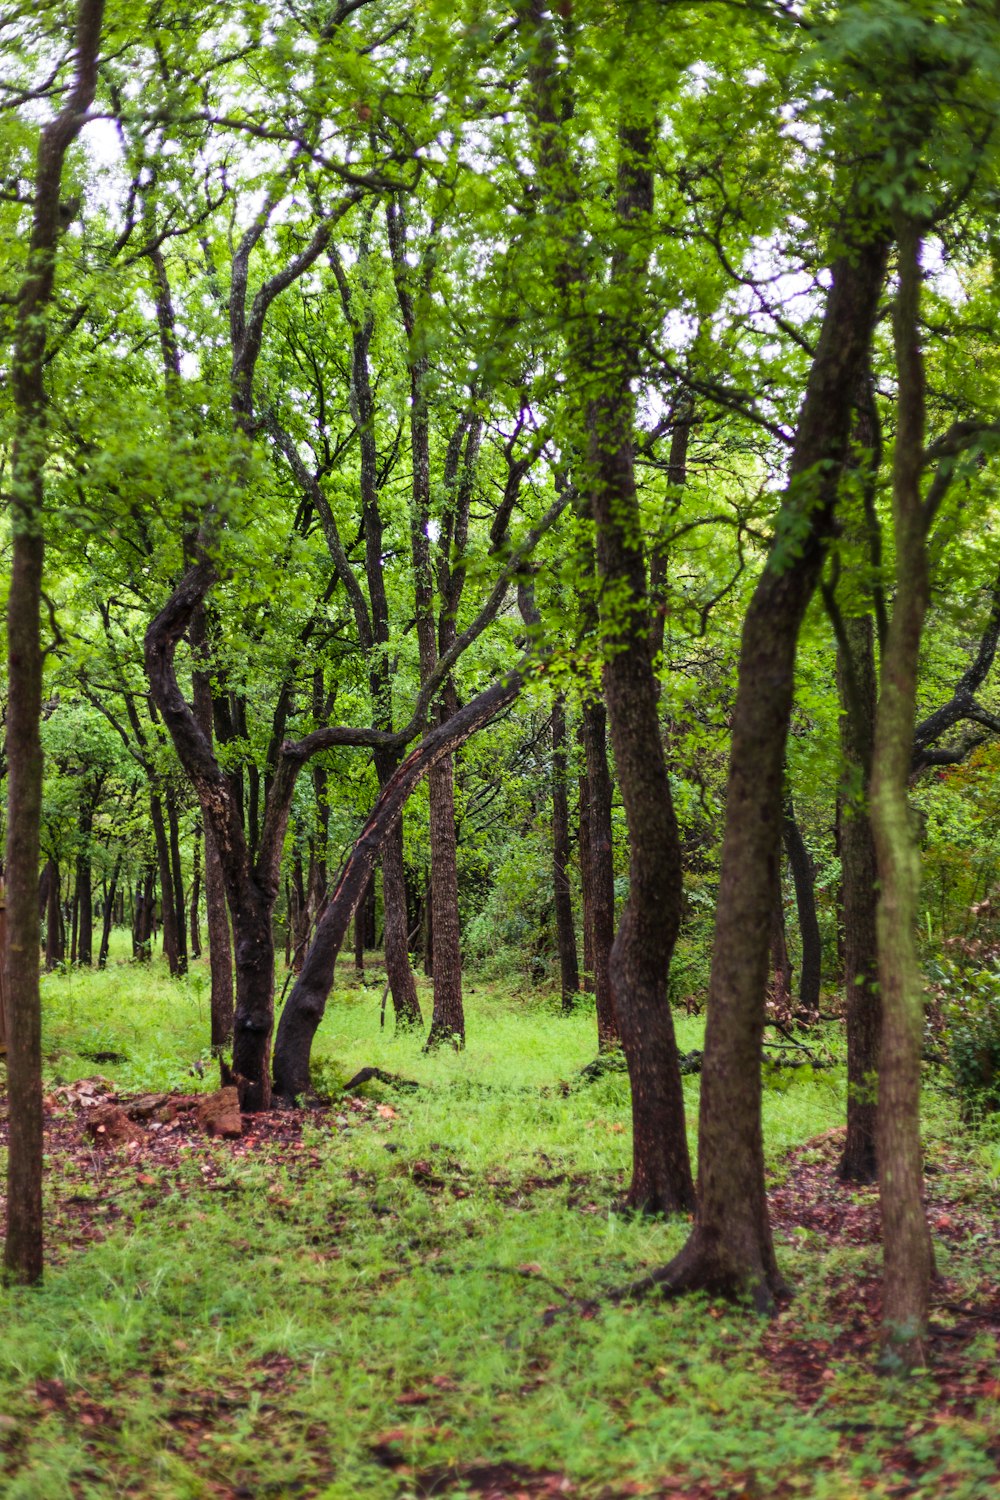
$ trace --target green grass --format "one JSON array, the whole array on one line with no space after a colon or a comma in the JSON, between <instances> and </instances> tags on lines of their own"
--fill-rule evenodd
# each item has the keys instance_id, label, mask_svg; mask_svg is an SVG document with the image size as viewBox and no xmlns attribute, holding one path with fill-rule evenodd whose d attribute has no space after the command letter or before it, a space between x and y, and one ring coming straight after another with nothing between
<instances>
[{"instance_id":1,"label":"green grass","mask_svg":"<svg viewBox=\"0 0 1000 1500\"><path fill-rule=\"evenodd\" d=\"M595 1053L592 1015L563 1016L534 990L521 995L470 980L467 989L468 1049L423 1055L419 1038L379 1030L380 987L336 989L315 1052L327 1081L372 1064L422 1083L414 1094L368 1089L371 1099L391 1100L395 1119L336 1106L309 1119L299 1149L268 1147L236 1157L227 1145L205 1142L165 1171L135 1156L93 1166L53 1156L46 1193L61 1225L74 1195L120 1211L95 1243L69 1248L56 1237L43 1289L0 1294L0 1495L33 1500L129 1495L156 1500L218 1496L404 1497L426 1493L434 1472L505 1462L567 1476L579 1495L670 1492L671 1478L714 1494L891 1495L889 1452L920 1439L924 1475L908 1493L968 1497L985 1496L994 1467L984 1447L996 1415L972 1407L959 1423L929 1421L930 1384L888 1387L859 1362L838 1364L818 1406L805 1413L783 1389L761 1345L768 1327L746 1312L698 1300L560 1314L549 1327L542 1314L559 1299L543 1276L585 1297L665 1259L682 1243L686 1226L636 1220L617 1211L630 1163L628 1088L621 1074L581 1088L573 1078ZM45 980L45 1043L50 1082L101 1073L125 1090L206 1087L189 1070L204 1055L208 990L204 970L173 984L161 973L115 963L104 975L54 975ZM765 1096L769 1160L841 1121L843 1082L820 1076ZM829 1253L792 1235L782 1263L801 1288L795 1311L808 1338L829 1334L826 1283L873 1264L874 1249ZM681 1048L699 1045L701 1022L678 1016ZM93 1064L80 1051L120 1051L127 1062ZM932 1128L942 1138L955 1124L939 1103ZM693 1139L698 1080L685 1084Z\"/></svg>"}]
</instances>

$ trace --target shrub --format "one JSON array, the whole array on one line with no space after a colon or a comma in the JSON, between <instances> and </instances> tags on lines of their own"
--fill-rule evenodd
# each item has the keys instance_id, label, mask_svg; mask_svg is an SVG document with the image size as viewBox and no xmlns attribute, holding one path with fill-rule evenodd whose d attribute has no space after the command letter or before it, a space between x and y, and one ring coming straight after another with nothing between
<instances>
[{"instance_id":1,"label":"shrub","mask_svg":"<svg viewBox=\"0 0 1000 1500\"><path fill-rule=\"evenodd\" d=\"M964 970L955 966L943 965L940 989L944 990L948 1065L954 1090L964 1117L1000 1111L1000 969Z\"/></svg>"}]
</instances>

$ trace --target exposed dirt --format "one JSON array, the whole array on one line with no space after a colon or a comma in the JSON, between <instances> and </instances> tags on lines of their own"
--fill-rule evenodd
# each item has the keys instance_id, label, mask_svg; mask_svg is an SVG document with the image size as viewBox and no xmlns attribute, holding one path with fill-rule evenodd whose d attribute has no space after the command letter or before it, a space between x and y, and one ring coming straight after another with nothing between
<instances>
[{"instance_id":1,"label":"exposed dirt","mask_svg":"<svg viewBox=\"0 0 1000 1500\"><path fill-rule=\"evenodd\" d=\"M307 1171L322 1158L301 1139L306 1122L336 1130L364 1124L384 1127L399 1116L395 1107L352 1096L325 1110L286 1109L243 1118L217 1135L217 1110L205 1107L206 1095L115 1097L110 1083L99 1077L56 1090L46 1097L47 1150L60 1160L59 1187L51 1208L50 1258L58 1260L103 1237L123 1212L116 1202L118 1188L148 1188L143 1204L152 1208L161 1200L165 1185L190 1190L195 1165L201 1191L227 1191L225 1160L261 1152ZM829 1403L838 1370L875 1364L880 1297L877 1250L879 1226L877 1189L843 1185L835 1175L842 1133L833 1131L792 1152L769 1198L775 1235L826 1255L840 1247L873 1247L860 1273L830 1268L824 1302L824 1327L835 1331L816 1338L794 1300L784 1306L764 1334L763 1349L770 1369L804 1414ZM983 1402L1000 1402L1000 1285L982 1283L972 1301L943 1278L935 1284L930 1346L934 1389L924 1421L886 1452L886 1462L900 1479L887 1493L914 1494L920 1476L912 1440L938 1423L969 1418ZM369 1447L373 1460L398 1475L402 1492L431 1497L460 1490L490 1500L542 1500L579 1493L566 1475L479 1460L454 1468L415 1473L402 1459L407 1428L375 1435ZM204 1433L230 1408L242 1408L252 1396L264 1415L297 1374L290 1359L274 1358L231 1387L181 1393L167 1418L182 1446L196 1453ZM996 1206L970 1192L962 1161L942 1160L929 1168L927 1206L934 1239L955 1246L996 1233ZM527 1204L534 1192L569 1188L568 1210L583 1213L598 1211L606 1186L583 1176L543 1172L519 1181L491 1177L489 1188L511 1208ZM56 1410L85 1429L115 1429L116 1412L85 1394L48 1379L35 1385L39 1416ZM743 1476L732 1475L732 1486L663 1477L654 1490L638 1484L605 1490L598 1500L640 1494L699 1500L756 1493ZM398 1163L424 1191L465 1197L473 1190L461 1165L442 1148L431 1158ZM871 1424L853 1419L842 1423L844 1446L861 1448L874 1430ZM419 1408L432 1399L431 1389L410 1391L399 1404ZM237 1500L248 1491L223 1487L212 1490L223 1500ZM1000 1473L1000 1443L992 1456ZM297 1493L315 1494L306 1484Z\"/></svg>"}]
</instances>

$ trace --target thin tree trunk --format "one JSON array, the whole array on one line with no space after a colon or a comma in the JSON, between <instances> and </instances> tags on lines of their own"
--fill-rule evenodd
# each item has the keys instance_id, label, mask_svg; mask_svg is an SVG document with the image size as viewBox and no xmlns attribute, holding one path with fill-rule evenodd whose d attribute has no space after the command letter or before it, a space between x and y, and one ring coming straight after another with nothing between
<instances>
[{"instance_id":1,"label":"thin tree trunk","mask_svg":"<svg viewBox=\"0 0 1000 1500\"><path fill-rule=\"evenodd\" d=\"M580 986L581 990L592 994L594 990L593 927L594 923L593 904L593 865L589 777L585 768L578 782L578 855L581 891L583 954L583 966ZM586 738L582 719L578 731L578 737L585 750Z\"/></svg>"},{"instance_id":2,"label":"thin tree trunk","mask_svg":"<svg viewBox=\"0 0 1000 1500\"><path fill-rule=\"evenodd\" d=\"M553 853L553 887L560 969L562 1006L564 1011L572 1011L577 1003L580 986L569 871L570 859L569 821L567 787L567 738L564 700L560 698L554 704L552 716L552 829Z\"/></svg>"},{"instance_id":3,"label":"thin tree trunk","mask_svg":"<svg viewBox=\"0 0 1000 1500\"><path fill-rule=\"evenodd\" d=\"M16 516L8 599L8 694L6 723L8 764L7 899L8 944L6 957L7 1033L7 1076L9 1116L6 1233L4 1263L6 1278L28 1284L40 1280L43 1268L42 1180L43 1170L43 1134L38 892L37 888L42 787L42 755L40 735L42 668L40 617L43 547L41 515L43 502L41 450L41 437L27 423L13 473L28 492L22 500L22 516ZM32 421L42 422L41 399Z\"/></svg>"},{"instance_id":4,"label":"thin tree trunk","mask_svg":"<svg viewBox=\"0 0 1000 1500\"><path fill-rule=\"evenodd\" d=\"M459 1049L465 1045L465 1023L462 996L457 867L457 847L454 806L453 765L451 757L446 757L429 774L433 979L434 1004L431 1025L425 1046L428 1051L445 1042Z\"/></svg>"},{"instance_id":5,"label":"thin tree trunk","mask_svg":"<svg viewBox=\"0 0 1000 1500\"><path fill-rule=\"evenodd\" d=\"M77 961L78 928L80 886L80 879L79 868L77 867L73 888L73 894L71 900L71 929L70 962L71 968L75 966Z\"/></svg>"},{"instance_id":6,"label":"thin tree trunk","mask_svg":"<svg viewBox=\"0 0 1000 1500\"><path fill-rule=\"evenodd\" d=\"M601 702L591 702L583 710L588 784L592 955L599 1051L611 1050L619 1045L620 1039L610 975L610 957L615 931L615 909L612 826L612 786L607 754L605 709Z\"/></svg>"},{"instance_id":7,"label":"thin tree trunk","mask_svg":"<svg viewBox=\"0 0 1000 1500\"><path fill-rule=\"evenodd\" d=\"M792 801L789 796L784 806L783 839L795 886L797 915L802 951L798 990L799 1006L806 1016L816 1016L819 1010L822 964L822 948L815 896L815 884L812 863L796 820Z\"/></svg>"},{"instance_id":8,"label":"thin tree trunk","mask_svg":"<svg viewBox=\"0 0 1000 1500\"><path fill-rule=\"evenodd\" d=\"M224 874L215 836L209 818L204 818L205 887L206 916L211 980L210 1019L210 1042L213 1053L219 1055L232 1043L234 1020L234 988L232 942ZM211 680L206 668L193 672L193 692L195 717L210 746L213 738L213 710ZM191 627L192 648L200 663L205 663L207 648L204 606L196 611Z\"/></svg>"},{"instance_id":9,"label":"thin tree trunk","mask_svg":"<svg viewBox=\"0 0 1000 1500\"><path fill-rule=\"evenodd\" d=\"M383 787L376 805L339 876L335 888L318 926L301 972L282 1011L275 1048L274 1088L281 1097L294 1097L308 1092L311 1043L324 1012L338 953L354 911L388 832L396 825L405 802L416 785L442 756L450 756L458 746L516 698L524 679L518 669L464 705L447 724L430 730L421 744L406 757Z\"/></svg>"},{"instance_id":10,"label":"thin tree trunk","mask_svg":"<svg viewBox=\"0 0 1000 1500\"><path fill-rule=\"evenodd\" d=\"M44 555L46 374L47 313L54 291L63 165L95 95L104 0L79 0L76 16L74 80L57 114L42 127L38 149L31 234L26 273L16 300L17 332L9 378L15 414L10 479L11 556L7 608L8 648L7 704L8 806L6 853L8 938L5 986L8 1006L7 1073L9 1127L4 1266L8 1279L29 1284L40 1280L43 1267L42 1181L43 1171L43 1131L38 886L42 790L41 705L43 659L40 618Z\"/></svg>"},{"instance_id":11,"label":"thin tree trunk","mask_svg":"<svg viewBox=\"0 0 1000 1500\"><path fill-rule=\"evenodd\" d=\"M907 794L913 747L920 642L928 602L927 525L921 491L925 422L923 357L919 340L920 288L920 235L913 221L905 220L899 231L899 286L893 315L898 385L896 442L893 475L893 507L896 550L895 599L882 657L871 788L871 813L879 880L877 920L880 988L883 1013L878 1115L878 1153L884 1260L882 1345L886 1361L906 1369L924 1362L932 1264L931 1243L923 1205L923 1171L920 1132L920 1078L924 1013L923 988L915 939L921 865Z\"/></svg>"},{"instance_id":12,"label":"thin tree trunk","mask_svg":"<svg viewBox=\"0 0 1000 1500\"><path fill-rule=\"evenodd\" d=\"M387 833L380 850L383 883L384 933L383 939L386 970L392 997L397 1028L404 1029L423 1026L423 1019L409 957L408 938L408 923L402 823L400 819ZM376 756L376 765L382 790L391 780L393 766Z\"/></svg>"},{"instance_id":13,"label":"thin tree trunk","mask_svg":"<svg viewBox=\"0 0 1000 1500\"><path fill-rule=\"evenodd\" d=\"M179 974L179 951L175 900L171 864L170 847L163 814L163 806L159 793L153 789L150 794L150 811L156 854L161 896L163 932L163 953L167 960L170 974L174 977Z\"/></svg>"},{"instance_id":14,"label":"thin tree trunk","mask_svg":"<svg viewBox=\"0 0 1000 1500\"><path fill-rule=\"evenodd\" d=\"M165 795L165 802L169 835L170 861L175 917L175 926L177 946L177 974L182 975L187 972L187 917L180 848L179 822L175 797L169 787Z\"/></svg>"},{"instance_id":15,"label":"thin tree trunk","mask_svg":"<svg viewBox=\"0 0 1000 1500\"><path fill-rule=\"evenodd\" d=\"M633 1175L627 1198L628 1206L655 1214L693 1209L694 1192L686 1134L683 1086L667 989L670 963L680 926L683 896L681 848L658 722L657 689L650 650L647 584L633 455L634 407L629 388L634 365L624 320L620 327L608 326L615 342L597 376L604 388L588 409L588 466L602 600L614 597L614 611L601 619L609 639L603 674L616 765L630 836L629 893L609 959L614 1005L632 1083ZM652 159L655 125L649 121L623 126L619 133L618 210L621 225L641 227L652 215L654 188ZM646 254L616 253L612 279L631 288L646 268Z\"/></svg>"},{"instance_id":16,"label":"thin tree trunk","mask_svg":"<svg viewBox=\"0 0 1000 1500\"><path fill-rule=\"evenodd\" d=\"M420 350L406 256L406 227L402 203L397 200L387 206L387 230L399 304L409 348L410 402L410 432L412 459L412 489L410 527L415 616L421 683L428 681L439 659L434 606L434 585L429 532L431 491L428 386L430 363L426 354ZM442 1043L464 1047L465 1031L461 975L453 769L446 757L435 764L428 777L433 933L433 1012L426 1045L429 1050Z\"/></svg>"},{"instance_id":17,"label":"thin tree trunk","mask_svg":"<svg viewBox=\"0 0 1000 1500\"><path fill-rule=\"evenodd\" d=\"M365 980L365 953L367 948L371 946L369 939L370 917L370 905L374 898L374 875L366 887L354 916L354 938L355 970L358 980Z\"/></svg>"},{"instance_id":18,"label":"thin tree trunk","mask_svg":"<svg viewBox=\"0 0 1000 1500\"><path fill-rule=\"evenodd\" d=\"M73 961L89 968L93 964L93 905L91 844L95 806L94 802L87 802L81 811L80 823L81 849L77 862L76 908L74 915L74 938L75 956Z\"/></svg>"},{"instance_id":19,"label":"thin tree trunk","mask_svg":"<svg viewBox=\"0 0 1000 1500\"><path fill-rule=\"evenodd\" d=\"M837 261L793 446L789 484L778 519L775 544L747 611L742 635L737 695L733 715L725 826L711 973L699 1119L698 1205L692 1235L675 1260L638 1284L673 1293L696 1288L728 1295L752 1295L759 1308L768 1308L784 1286L775 1259L767 1208L761 1118L761 1054L771 918L778 883L785 749L793 698L795 658L799 630L821 570L849 440L853 400L867 358L886 261L886 244L876 239ZM797 539L793 551L784 542L791 534Z\"/></svg>"},{"instance_id":20,"label":"thin tree trunk","mask_svg":"<svg viewBox=\"0 0 1000 1500\"><path fill-rule=\"evenodd\" d=\"M770 999L782 1015L787 1016L791 1009L791 995L792 967L788 951L783 903L780 892L773 906L771 928L771 980Z\"/></svg>"},{"instance_id":21,"label":"thin tree trunk","mask_svg":"<svg viewBox=\"0 0 1000 1500\"><path fill-rule=\"evenodd\" d=\"M843 1181L874 1183L877 1173L877 1107L881 1022L881 1005L878 987L878 951L876 918L877 864L869 810L869 783L874 751L874 727L877 696L873 620L870 615L844 620L844 642L838 650L841 749L845 769L838 810L844 950L844 975L847 1015L847 1135L838 1171Z\"/></svg>"},{"instance_id":22,"label":"thin tree trunk","mask_svg":"<svg viewBox=\"0 0 1000 1500\"><path fill-rule=\"evenodd\" d=\"M103 970L106 966L109 952L110 940L116 904L118 883L122 864L122 855L118 854L116 859L104 904L102 932L98 958L98 968Z\"/></svg>"},{"instance_id":23,"label":"thin tree trunk","mask_svg":"<svg viewBox=\"0 0 1000 1500\"><path fill-rule=\"evenodd\" d=\"M203 834L200 823L194 830L192 857L192 879L189 914L191 955L194 960L201 957L200 911L201 889L201 866L200 859Z\"/></svg>"}]
</instances>

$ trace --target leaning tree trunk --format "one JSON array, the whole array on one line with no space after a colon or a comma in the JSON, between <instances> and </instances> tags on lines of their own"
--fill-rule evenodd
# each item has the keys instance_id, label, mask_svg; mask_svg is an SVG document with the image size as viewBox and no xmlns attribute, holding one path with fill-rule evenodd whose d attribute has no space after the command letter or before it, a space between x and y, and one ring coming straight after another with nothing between
<instances>
[{"instance_id":1,"label":"leaning tree trunk","mask_svg":"<svg viewBox=\"0 0 1000 1500\"><path fill-rule=\"evenodd\" d=\"M40 726L43 658L40 620L44 551L47 313L54 294L57 243L61 227L60 199L65 156L81 129L95 94L104 0L79 0L76 16L75 77L56 115L41 128L26 273L16 300L16 339L9 375L14 412L10 481L11 556L7 608L8 648L7 706L8 808L6 857L8 946L6 955L8 1132L7 1202L4 1265L7 1278L28 1284L39 1281L43 1267L42 1181L43 1135L38 886L42 777Z\"/></svg>"},{"instance_id":2,"label":"leaning tree trunk","mask_svg":"<svg viewBox=\"0 0 1000 1500\"><path fill-rule=\"evenodd\" d=\"M821 570L849 439L853 400L870 344L886 262L886 245L876 240L844 256L836 265L794 441L788 488L777 521L775 543L747 610L742 634L736 703L733 712L725 825L710 983L699 1119L698 1207L691 1236L676 1258L640 1284L673 1293L698 1288L726 1295L751 1295L759 1307L767 1309L784 1286L775 1259L767 1207L761 1117L761 1058L771 916L778 885L785 749L792 706L797 637Z\"/></svg>"},{"instance_id":3,"label":"leaning tree trunk","mask_svg":"<svg viewBox=\"0 0 1000 1500\"><path fill-rule=\"evenodd\" d=\"M553 845L553 884L558 948L560 960L562 1010L571 1012L576 1006L580 986L569 871L570 849L567 785L567 745L564 701L560 698L553 707L552 722L552 823Z\"/></svg>"},{"instance_id":4,"label":"leaning tree trunk","mask_svg":"<svg viewBox=\"0 0 1000 1500\"><path fill-rule=\"evenodd\" d=\"M845 1146L837 1172L843 1181L874 1183L877 1173L876 1135L878 1076L881 1030L876 916L877 864L869 810L869 780L873 759L876 688L873 621L869 615L844 621L844 641L838 651L838 681L841 711L841 748L845 774L838 807L844 951L847 1046L847 1128Z\"/></svg>"},{"instance_id":5,"label":"leaning tree trunk","mask_svg":"<svg viewBox=\"0 0 1000 1500\"><path fill-rule=\"evenodd\" d=\"M923 357L919 341L920 285L920 235L913 221L906 220L899 233L899 281L894 320L898 388L893 503L896 552L895 599L882 656L871 787L871 813L879 880L877 920L880 988L883 1013L878 1114L878 1155L884 1262L882 1347L886 1362L905 1369L924 1362L932 1264L931 1244L923 1204L923 1175L920 1130L920 1087L925 1000L915 938L921 862L907 795L913 744L920 643L928 601L927 519L921 494L925 417Z\"/></svg>"},{"instance_id":6,"label":"leaning tree trunk","mask_svg":"<svg viewBox=\"0 0 1000 1500\"><path fill-rule=\"evenodd\" d=\"M310 1085L310 1054L313 1037L321 1020L331 985L336 959L355 908L360 900L385 837L397 822L408 797L424 775L517 697L524 680L518 669L464 705L448 722L429 731L420 745L407 756L382 788L377 802L349 856L316 931L301 972L287 1000L280 1019L274 1053L274 1090L281 1097L292 1098L308 1093Z\"/></svg>"}]
</instances>

